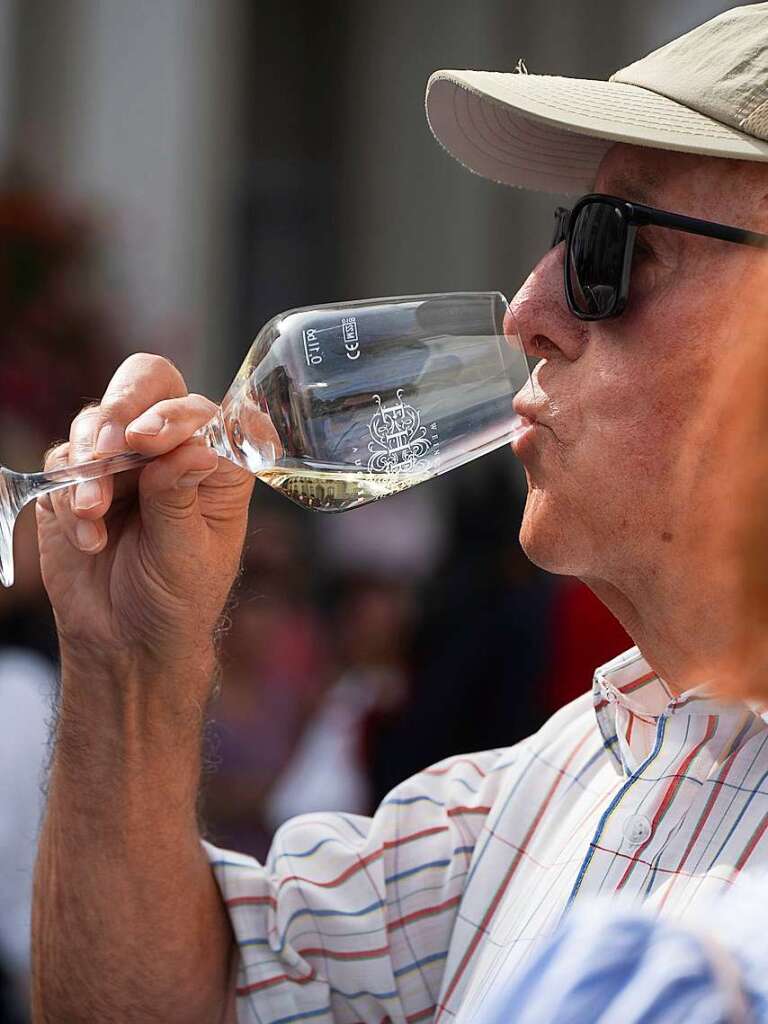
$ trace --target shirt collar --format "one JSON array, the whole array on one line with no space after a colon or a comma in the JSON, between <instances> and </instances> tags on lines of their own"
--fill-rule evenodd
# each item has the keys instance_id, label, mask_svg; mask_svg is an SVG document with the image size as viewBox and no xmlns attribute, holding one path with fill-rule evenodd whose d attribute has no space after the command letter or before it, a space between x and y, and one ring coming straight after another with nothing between
<instances>
[{"instance_id":1,"label":"shirt collar","mask_svg":"<svg viewBox=\"0 0 768 1024\"><path fill-rule=\"evenodd\" d=\"M660 718L701 714L752 718L754 724L768 725L768 708L764 705L740 702L727 704L714 697L712 683L703 683L675 696L661 677L654 672L636 646L594 671L593 694L596 718L606 747L614 757L617 768L624 773L632 772L645 756L649 730L655 731ZM744 728L742 740L753 733L751 728ZM627 727L631 718L635 729Z\"/></svg>"}]
</instances>

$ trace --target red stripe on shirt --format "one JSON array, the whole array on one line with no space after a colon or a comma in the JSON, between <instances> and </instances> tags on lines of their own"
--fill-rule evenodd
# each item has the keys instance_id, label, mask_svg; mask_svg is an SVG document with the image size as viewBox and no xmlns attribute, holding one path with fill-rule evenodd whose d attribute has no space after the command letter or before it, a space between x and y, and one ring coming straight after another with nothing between
<instances>
[{"instance_id":1,"label":"red stripe on shirt","mask_svg":"<svg viewBox=\"0 0 768 1024\"><path fill-rule=\"evenodd\" d=\"M447 810L446 815L450 817L467 814L489 814L491 810L490 806L478 806L474 807L466 806L459 806Z\"/></svg>"},{"instance_id":2,"label":"red stripe on shirt","mask_svg":"<svg viewBox=\"0 0 768 1024\"><path fill-rule=\"evenodd\" d=\"M468 765L474 769L480 777L485 778L487 774L480 766L470 759L463 757L452 758L448 765L442 768L433 768L427 769L421 774L432 776L439 776L444 775L451 771L455 765L463 763Z\"/></svg>"},{"instance_id":3,"label":"red stripe on shirt","mask_svg":"<svg viewBox=\"0 0 768 1024\"><path fill-rule=\"evenodd\" d=\"M743 868L768 827L768 813L766 813L744 849L736 864L732 873L731 878L735 877Z\"/></svg>"},{"instance_id":4,"label":"red stripe on shirt","mask_svg":"<svg viewBox=\"0 0 768 1024\"><path fill-rule=\"evenodd\" d=\"M636 691L659 677L652 671L644 675L621 687L617 687L618 691L623 694L627 694Z\"/></svg>"},{"instance_id":5,"label":"red stripe on shirt","mask_svg":"<svg viewBox=\"0 0 768 1024\"><path fill-rule=\"evenodd\" d=\"M225 900L225 905L229 908L245 905L257 906L258 905L269 905L276 909L277 907L277 902L275 898L271 896L245 896L232 898Z\"/></svg>"},{"instance_id":6,"label":"red stripe on shirt","mask_svg":"<svg viewBox=\"0 0 768 1024\"><path fill-rule=\"evenodd\" d=\"M238 986L235 991L238 997L242 997L284 981L290 981L297 984L304 984L315 979L316 975L314 967L308 975L301 977L293 977L286 974L277 975L266 979L243 986Z\"/></svg>"},{"instance_id":7,"label":"red stripe on shirt","mask_svg":"<svg viewBox=\"0 0 768 1024\"><path fill-rule=\"evenodd\" d=\"M405 1021L406 1019L407 1024L416 1024L416 1022L426 1019L430 1016L436 1008L435 1003L425 1008L412 1014L406 1016Z\"/></svg>"},{"instance_id":8,"label":"red stripe on shirt","mask_svg":"<svg viewBox=\"0 0 768 1024\"><path fill-rule=\"evenodd\" d=\"M420 910L414 911L395 920L387 924L387 931L393 931L412 922L429 916L438 914L445 910L460 904L461 896L456 896L439 904L424 908Z\"/></svg>"},{"instance_id":9,"label":"red stripe on shirt","mask_svg":"<svg viewBox=\"0 0 768 1024\"><path fill-rule=\"evenodd\" d=\"M390 950L389 946L385 946L374 949L355 951L336 951L318 947L301 949L297 951L299 956L305 957L310 956L321 956L344 961L366 959L380 957L389 954Z\"/></svg>"}]
</instances>

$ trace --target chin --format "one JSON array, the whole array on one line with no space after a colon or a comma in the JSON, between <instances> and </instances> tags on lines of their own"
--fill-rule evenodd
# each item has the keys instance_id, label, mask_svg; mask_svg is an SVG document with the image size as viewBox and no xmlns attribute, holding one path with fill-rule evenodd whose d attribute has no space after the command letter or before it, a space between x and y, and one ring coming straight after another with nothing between
<instances>
[{"instance_id":1,"label":"chin","mask_svg":"<svg viewBox=\"0 0 768 1024\"><path fill-rule=\"evenodd\" d=\"M554 574L574 576L580 576L584 574L583 558L579 558L578 534L575 527L564 522L541 491L530 491L528 497L519 536L521 546L528 559L540 568Z\"/></svg>"},{"instance_id":2,"label":"chin","mask_svg":"<svg viewBox=\"0 0 768 1024\"><path fill-rule=\"evenodd\" d=\"M527 528L524 521L519 538L522 549L528 559L536 566L548 572L556 574L566 574L563 568L563 560L556 551L555 546L542 538L540 534Z\"/></svg>"}]
</instances>

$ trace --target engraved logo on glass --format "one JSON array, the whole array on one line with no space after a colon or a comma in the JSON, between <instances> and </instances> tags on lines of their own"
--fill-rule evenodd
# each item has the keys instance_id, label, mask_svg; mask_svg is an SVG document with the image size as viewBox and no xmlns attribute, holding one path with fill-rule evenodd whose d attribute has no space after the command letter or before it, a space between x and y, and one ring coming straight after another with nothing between
<instances>
[{"instance_id":1,"label":"engraved logo on glass","mask_svg":"<svg viewBox=\"0 0 768 1024\"><path fill-rule=\"evenodd\" d=\"M421 425L421 415L417 409L403 401L403 388L396 391L397 402L388 406L383 405L381 397L377 395L372 396L378 405L378 410L371 419L368 428L372 439L367 446L371 455L368 462L368 471L398 473L420 471L427 468L424 458L433 446L426 434L426 428Z\"/></svg>"}]
</instances>

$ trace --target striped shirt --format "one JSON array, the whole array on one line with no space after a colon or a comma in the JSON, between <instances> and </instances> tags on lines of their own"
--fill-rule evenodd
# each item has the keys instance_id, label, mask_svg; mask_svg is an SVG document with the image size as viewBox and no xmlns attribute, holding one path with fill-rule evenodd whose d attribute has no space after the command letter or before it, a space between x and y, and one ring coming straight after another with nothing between
<instances>
[{"instance_id":1,"label":"striped shirt","mask_svg":"<svg viewBox=\"0 0 768 1024\"><path fill-rule=\"evenodd\" d=\"M768 904L768 880L741 876L729 891L683 921L654 916L650 907L626 908L614 896L583 903L563 919L553 938L540 945L523 970L498 983L476 1022L481 1024L592 1024L768 1024L768 952L765 941L765 911Z\"/></svg>"},{"instance_id":2,"label":"striped shirt","mask_svg":"<svg viewBox=\"0 0 768 1024\"><path fill-rule=\"evenodd\" d=\"M239 946L236 1003L239 1024L289 1024L294 1021L350 1022L468 1022L477 1017L501 975L507 983L554 930L566 909L599 893L622 893L624 901L647 902L657 911L680 919L731 885L738 874L768 865L768 727L762 715L742 704L722 705L699 688L674 698L634 648L595 672L593 690L556 713L534 736L510 748L448 759L396 787L371 819L337 813L302 816L279 829L265 867L248 857L206 846Z\"/></svg>"}]
</instances>

